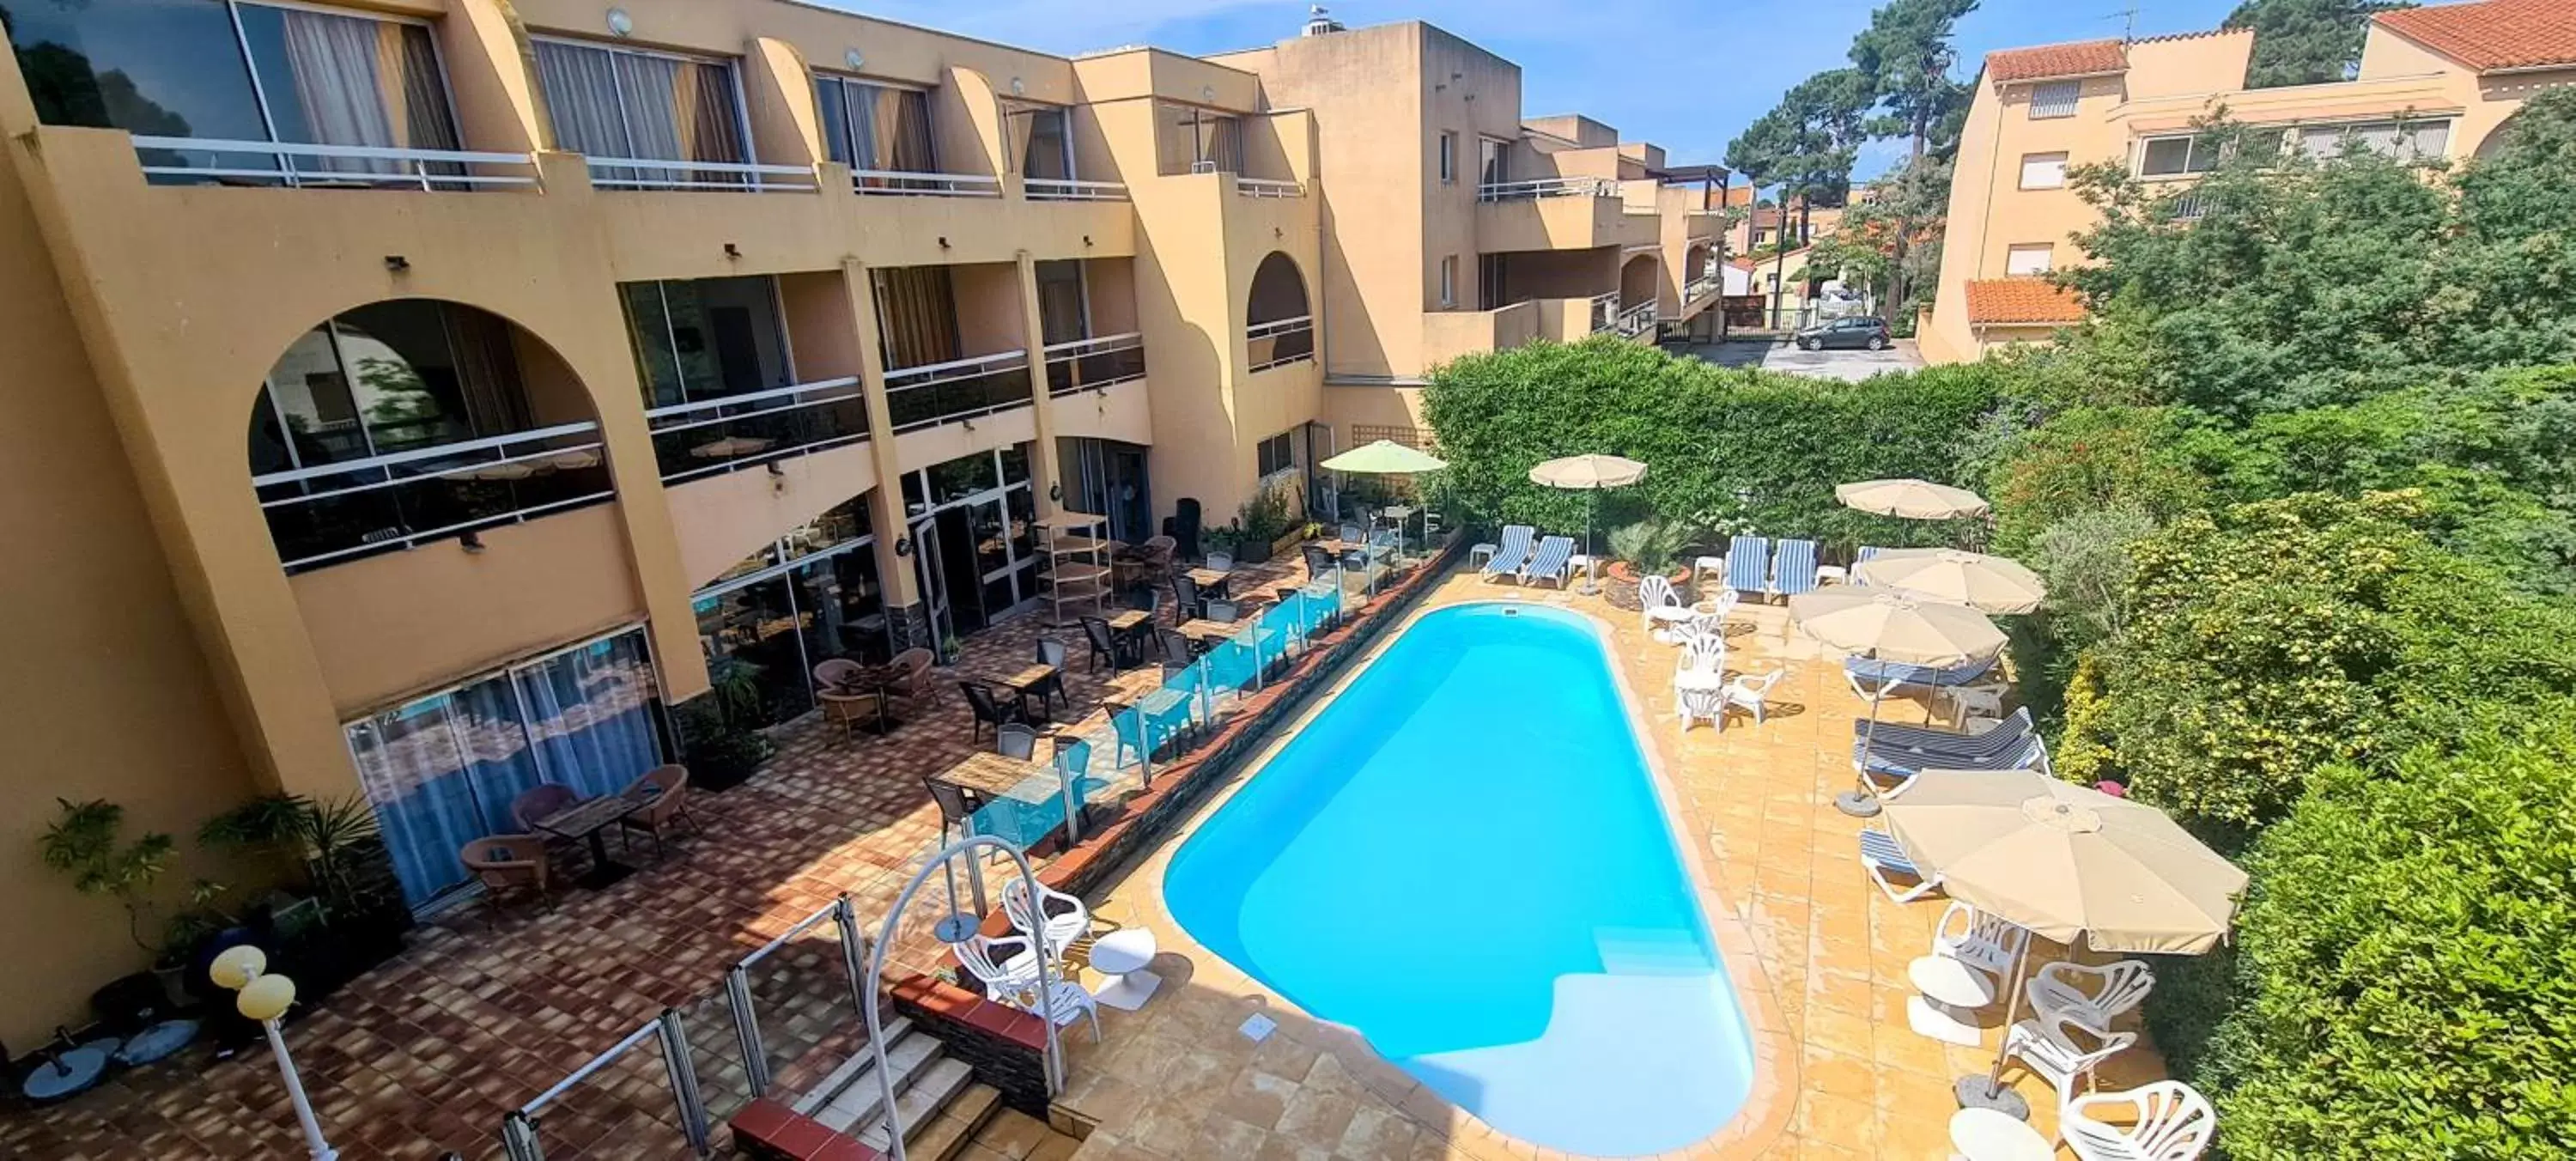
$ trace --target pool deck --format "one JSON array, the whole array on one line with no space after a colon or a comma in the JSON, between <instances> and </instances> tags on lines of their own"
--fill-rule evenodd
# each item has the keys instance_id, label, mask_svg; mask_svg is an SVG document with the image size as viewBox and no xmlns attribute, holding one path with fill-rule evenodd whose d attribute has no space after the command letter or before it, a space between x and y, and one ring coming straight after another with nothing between
<instances>
[{"instance_id":1,"label":"pool deck","mask_svg":"<svg viewBox=\"0 0 2576 1161\"><path fill-rule=\"evenodd\" d=\"M1746 602L1730 620L1730 671L1788 669L1762 725L1740 715L1726 728L1678 729L1669 683L1675 648L1650 640L1636 616L1594 597L1489 583L1466 574L1445 579L1417 611L1484 600L1527 600L1587 613L1605 627L1677 834L1689 836L1683 854L1754 1035L1757 1072L1753 1095L1735 1120L1713 1137L1670 1157L1948 1159L1953 1078L1989 1067L2003 1020L2000 1006L1981 1013L1981 1048L1946 1047L1907 1028L1907 964L1927 951L1942 899L1895 905L1862 875L1853 857L1859 822L1833 810L1831 798L1850 784L1849 729L1868 708L1842 681L1838 657L1791 630L1781 605ZM1167 986L1138 1013L1103 1010L1105 1042L1071 1031L1071 1083L1061 1103L1098 1123L1077 1156L1088 1161L1116 1158L1549 1158L1570 1156L1498 1134L1375 1054L1353 1030L1314 1019L1194 942L1163 907L1160 885L1171 854L1241 783L1240 775L1094 902L1102 916L1155 932ZM2102 1088L2123 1089L2163 1075L2151 1046L2140 1045L2103 1066ZM2016 1068L2006 1076L2031 1101L2040 1130L2054 1131L2054 1098L2045 1082ZM1923 703L1891 699L1881 720L1925 722ZM1238 1030L1255 1013L1272 1019L1277 1030L1258 1043ZM2033 959L2061 958L2064 950L2041 943Z\"/></svg>"}]
</instances>

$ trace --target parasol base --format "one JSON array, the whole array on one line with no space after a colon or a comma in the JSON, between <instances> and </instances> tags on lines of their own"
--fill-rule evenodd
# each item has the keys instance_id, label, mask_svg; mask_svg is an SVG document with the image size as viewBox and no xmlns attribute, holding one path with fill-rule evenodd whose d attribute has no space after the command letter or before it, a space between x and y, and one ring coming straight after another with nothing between
<instances>
[{"instance_id":1,"label":"parasol base","mask_svg":"<svg viewBox=\"0 0 2576 1161\"><path fill-rule=\"evenodd\" d=\"M2028 1120L2030 1111L2027 1099L2015 1090L1997 1083L1984 1075L1961 1076L1954 1084L1954 1095L1961 1108L1981 1108L2003 1113L2020 1120Z\"/></svg>"},{"instance_id":2,"label":"parasol base","mask_svg":"<svg viewBox=\"0 0 2576 1161\"><path fill-rule=\"evenodd\" d=\"M952 912L936 922L934 926L934 934L941 942L951 944L965 942L978 932L980 926L974 918L961 912Z\"/></svg>"},{"instance_id":3,"label":"parasol base","mask_svg":"<svg viewBox=\"0 0 2576 1161\"><path fill-rule=\"evenodd\" d=\"M1883 805L1877 796L1856 790L1844 792L1835 799L1835 806L1840 812L1849 816L1862 818L1877 817L1882 811Z\"/></svg>"}]
</instances>

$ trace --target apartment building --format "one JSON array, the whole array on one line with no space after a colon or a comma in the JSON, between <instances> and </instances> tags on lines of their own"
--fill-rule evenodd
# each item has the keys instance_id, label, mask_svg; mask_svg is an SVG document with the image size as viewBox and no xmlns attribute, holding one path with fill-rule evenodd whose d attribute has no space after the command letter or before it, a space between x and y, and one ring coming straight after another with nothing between
<instances>
[{"instance_id":1,"label":"apartment building","mask_svg":"<svg viewBox=\"0 0 2576 1161\"><path fill-rule=\"evenodd\" d=\"M1043 607L1049 527L1096 515L1118 539L1148 537L1188 499L1219 523L1264 487L1322 497L1312 464L1358 433L1336 416L1327 372L1389 382L1459 353L1686 313L1713 220L1695 207L1708 173L1657 176L1661 156L1586 122L1523 128L1511 66L1420 24L1330 34L1212 61L1142 47L1063 59L784 0L371 0L90 0L10 6L0 92L0 338L14 369L0 402L0 524L19 548L0 581L22 618L5 687L19 803L0 830L0 937L14 949L0 1041L25 1047L142 958L107 902L83 896L32 856L57 798L122 804L128 831L191 835L202 820L266 791L372 802L413 902L431 906L465 883L457 843L507 826L509 800L540 780L610 790L671 752L668 708L705 692L714 663L750 660L775 718L807 712L813 662L943 643ZM1370 86L1421 93L1394 116L1312 90L1331 57L1413 52ZM186 840L171 883L215 868Z\"/></svg>"},{"instance_id":2,"label":"apartment building","mask_svg":"<svg viewBox=\"0 0 2576 1161\"><path fill-rule=\"evenodd\" d=\"M1607 331L1650 342L1661 326L1687 322L1715 306L1721 289L1719 247L1726 171L1716 166L1668 166L1663 150L1579 115L1524 117L1519 66L1437 27L1411 22L1352 30L1318 27L1309 35L1209 60L1256 75L1274 106L1301 109L1314 120L1324 245L1318 277L1325 380L1322 427L1343 446L1376 438L1423 439L1419 389L1430 369L1461 355L1510 348L1537 339L1572 340Z\"/></svg>"},{"instance_id":3,"label":"apartment building","mask_svg":"<svg viewBox=\"0 0 2576 1161\"><path fill-rule=\"evenodd\" d=\"M1959 151L1935 307L1921 333L1923 355L1934 363L1971 360L1995 345L2040 339L2083 316L2079 304L2040 277L2077 257L2071 238L2097 220L2065 179L2070 166L2112 160L2154 183L2187 183L2217 162L2193 142L2193 122L2222 110L2240 124L2281 128L2288 148L2328 155L2353 140L2399 156L2467 159L2488 152L2532 93L2576 82L2576 7L2563 0L2482 0L2383 13L2373 17L2357 76L2342 82L2258 89L2244 87L2254 33L2232 30L2124 41L2100 40L1999 51L1987 56Z\"/></svg>"}]
</instances>

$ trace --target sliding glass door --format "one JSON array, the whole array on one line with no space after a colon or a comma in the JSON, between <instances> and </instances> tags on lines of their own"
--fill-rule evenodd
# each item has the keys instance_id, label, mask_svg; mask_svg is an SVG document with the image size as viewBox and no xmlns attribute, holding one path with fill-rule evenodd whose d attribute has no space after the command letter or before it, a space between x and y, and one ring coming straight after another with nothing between
<instances>
[{"instance_id":1,"label":"sliding glass door","mask_svg":"<svg viewBox=\"0 0 2576 1161\"><path fill-rule=\"evenodd\" d=\"M701 642L711 666L746 666L772 725L792 720L815 707L812 669L825 660L843 657L876 664L891 658L889 627L877 570L864 493L841 504L751 556L696 593L693 602Z\"/></svg>"},{"instance_id":2,"label":"sliding glass door","mask_svg":"<svg viewBox=\"0 0 2576 1161\"><path fill-rule=\"evenodd\" d=\"M349 748L407 899L419 909L470 882L457 852L472 839L524 830L511 813L516 798L543 783L563 784L585 797L616 793L664 760L666 742L649 649L640 626L485 675L345 726Z\"/></svg>"},{"instance_id":3,"label":"sliding glass door","mask_svg":"<svg viewBox=\"0 0 2576 1161\"><path fill-rule=\"evenodd\" d=\"M539 38L534 43L538 72L558 147L602 160L692 161L736 165L752 160L734 67L729 62ZM745 184L745 175L721 171L592 165L593 182L621 189Z\"/></svg>"},{"instance_id":4,"label":"sliding glass door","mask_svg":"<svg viewBox=\"0 0 2576 1161\"><path fill-rule=\"evenodd\" d=\"M829 159L859 171L914 173L938 173L934 138L926 91L819 73L814 82ZM861 173L859 183L871 187L888 187L889 180Z\"/></svg>"}]
</instances>

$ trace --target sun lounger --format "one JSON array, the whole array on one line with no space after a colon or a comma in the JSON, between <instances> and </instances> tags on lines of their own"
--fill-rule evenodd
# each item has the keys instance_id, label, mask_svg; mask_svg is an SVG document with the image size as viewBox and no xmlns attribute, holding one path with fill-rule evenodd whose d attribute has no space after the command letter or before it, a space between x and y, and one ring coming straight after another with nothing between
<instances>
[{"instance_id":1,"label":"sun lounger","mask_svg":"<svg viewBox=\"0 0 2576 1161\"><path fill-rule=\"evenodd\" d=\"M1882 697L1894 695L1897 690L1907 687L1937 688L1972 684L1990 673L1997 663L1997 658L1989 658L1945 669L1852 657L1846 657L1843 665L1847 681L1856 696L1866 699L1873 695L1872 686L1884 686L1876 692Z\"/></svg>"},{"instance_id":2,"label":"sun lounger","mask_svg":"<svg viewBox=\"0 0 2576 1161\"><path fill-rule=\"evenodd\" d=\"M1815 541L1783 538L1776 543L1770 593L1785 597L1812 591L1818 586L1817 546Z\"/></svg>"},{"instance_id":3,"label":"sun lounger","mask_svg":"<svg viewBox=\"0 0 2576 1161\"><path fill-rule=\"evenodd\" d=\"M1482 571L1484 578L1507 576L1517 580L1521 572L1529 563L1533 551L1534 527L1523 525L1507 525L1501 531L1499 547L1487 561Z\"/></svg>"},{"instance_id":4,"label":"sun lounger","mask_svg":"<svg viewBox=\"0 0 2576 1161\"><path fill-rule=\"evenodd\" d=\"M1856 740L1854 746L1855 769L1862 769L1866 780L1883 787L1878 793L1881 798L1894 798L1908 789L1928 770L1971 771L2007 771L2028 769L2048 773L2051 769L2044 740L2034 733L2002 753L1987 758L1965 759L1906 754L1891 754L1874 748L1867 753L1865 766L1860 743Z\"/></svg>"},{"instance_id":5,"label":"sun lounger","mask_svg":"<svg viewBox=\"0 0 2576 1161\"><path fill-rule=\"evenodd\" d=\"M1731 539L1727 562L1727 583L1729 588L1742 592L1761 593L1767 591L1770 572L1770 546L1767 538L1755 536L1736 536Z\"/></svg>"},{"instance_id":6,"label":"sun lounger","mask_svg":"<svg viewBox=\"0 0 2576 1161\"><path fill-rule=\"evenodd\" d=\"M1972 761L1993 756L2015 746L2032 733L2034 727L2029 710L2025 706L1984 733L1969 734L1896 723L1878 723L1873 729L1867 721L1853 722L1855 743L1868 738L1871 748L1883 754L1912 754L1938 758L1955 757Z\"/></svg>"},{"instance_id":7,"label":"sun lounger","mask_svg":"<svg viewBox=\"0 0 2576 1161\"><path fill-rule=\"evenodd\" d=\"M1570 537L1550 536L1542 540L1520 577L1520 583L1526 584L1543 579L1552 581L1559 588L1565 587L1572 571L1571 560L1576 544Z\"/></svg>"},{"instance_id":8,"label":"sun lounger","mask_svg":"<svg viewBox=\"0 0 2576 1161\"><path fill-rule=\"evenodd\" d=\"M1917 867L1889 833L1873 829L1862 829L1858 836L1859 847L1858 858L1866 874L1895 902L1908 903L1941 888L1937 876L1928 875Z\"/></svg>"}]
</instances>

